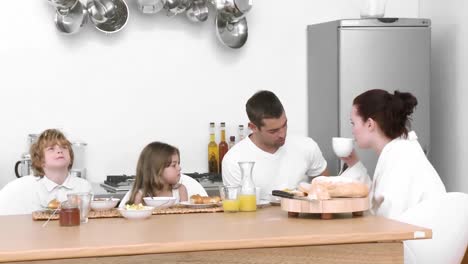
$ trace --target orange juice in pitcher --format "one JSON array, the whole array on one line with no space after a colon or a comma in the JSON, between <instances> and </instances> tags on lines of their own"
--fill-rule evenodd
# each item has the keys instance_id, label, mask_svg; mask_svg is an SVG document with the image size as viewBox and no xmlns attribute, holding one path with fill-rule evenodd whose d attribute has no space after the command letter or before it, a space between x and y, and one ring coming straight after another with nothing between
<instances>
[{"instance_id":1,"label":"orange juice in pitcher","mask_svg":"<svg viewBox=\"0 0 468 264\"><path fill-rule=\"evenodd\" d=\"M245 212L249 212L256 211L256 191L252 176L253 167L255 163L253 162L238 162L241 169L242 181L240 196L239 195L240 205L239 210Z\"/></svg>"},{"instance_id":2,"label":"orange juice in pitcher","mask_svg":"<svg viewBox=\"0 0 468 264\"><path fill-rule=\"evenodd\" d=\"M239 210L245 212L256 211L256 195L250 195L252 194L245 195L241 194L240 197L240 205Z\"/></svg>"}]
</instances>

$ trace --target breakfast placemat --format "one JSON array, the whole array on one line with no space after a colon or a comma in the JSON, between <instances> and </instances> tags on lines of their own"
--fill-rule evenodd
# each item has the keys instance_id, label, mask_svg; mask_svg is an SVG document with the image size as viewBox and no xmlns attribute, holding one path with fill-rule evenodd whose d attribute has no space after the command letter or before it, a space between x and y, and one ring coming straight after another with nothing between
<instances>
[{"instance_id":1,"label":"breakfast placemat","mask_svg":"<svg viewBox=\"0 0 468 264\"><path fill-rule=\"evenodd\" d=\"M194 208L174 207L163 209L156 209L153 211L153 215L176 214L203 213L208 213L223 212L223 207L203 208ZM112 209L103 211L90 211L88 217L88 218L92 219L99 218L109 218L122 217L117 208ZM33 220L47 220L53 213L52 209L45 211L36 211L32 213ZM59 220L59 214L57 213L51 217L51 220Z\"/></svg>"}]
</instances>

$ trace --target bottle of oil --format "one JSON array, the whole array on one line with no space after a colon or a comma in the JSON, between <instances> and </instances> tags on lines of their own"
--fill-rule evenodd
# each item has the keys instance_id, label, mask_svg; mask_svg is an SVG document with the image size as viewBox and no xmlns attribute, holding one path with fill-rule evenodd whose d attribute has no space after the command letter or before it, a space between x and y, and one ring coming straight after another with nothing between
<instances>
[{"instance_id":1,"label":"bottle of oil","mask_svg":"<svg viewBox=\"0 0 468 264\"><path fill-rule=\"evenodd\" d=\"M223 122L221 122L220 129L221 139L219 145L219 168L220 168L219 172L222 173L222 161L224 157L224 156L227 152L229 147L228 148L228 144L226 141L226 136L225 123Z\"/></svg>"},{"instance_id":2,"label":"bottle of oil","mask_svg":"<svg viewBox=\"0 0 468 264\"><path fill-rule=\"evenodd\" d=\"M243 125L239 125L238 128L238 136L239 142L243 140L245 136L244 135L244 127Z\"/></svg>"},{"instance_id":3,"label":"bottle of oil","mask_svg":"<svg viewBox=\"0 0 468 264\"><path fill-rule=\"evenodd\" d=\"M229 149L231 149L235 144L235 136L230 136L230 140L228 144L229 145Z\"/></svg>"},{"instance_id":4,"label":"bottle of oil","mask_svg":"<svg viewBox=\"0 0 468 264\"><path fill-rule=\"evenodd\" d=\"M219 155L218 146L215 141L215 123L211 121L210 126L210 141L208 145L208 172L211 173L219 173Z\"/></svg>"}]
</instances>

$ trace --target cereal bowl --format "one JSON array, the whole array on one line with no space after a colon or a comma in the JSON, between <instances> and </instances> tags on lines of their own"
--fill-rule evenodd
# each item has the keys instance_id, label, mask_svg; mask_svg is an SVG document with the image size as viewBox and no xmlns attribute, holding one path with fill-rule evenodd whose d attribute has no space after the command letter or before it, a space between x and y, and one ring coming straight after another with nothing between
<instances>
[{"instance_id":1,"label":"cereal bowl","mask_svg":"<svg viewBox=\"0 0 468 264\"><path fill-rule=\"evenodd\" d=\"M176 201L176 198L174 197L144 197L143 199L146 205L151 206L157 209L161 209L170 207L174 205Z\"/></svg>"},{"instance_id":2,"label":"cereal bowl","mask_svg":"<svg viewBox=\"0 0 468 264\"><path fill-rule=\"evenodd\" d=\"M117 206L117 205L120 200L121 199L115 198L95 198L91 203L91 209L94 211L102 211L111 209Z\"/></svg>"},{"instance_id":3,"label":"cereal bowl","mask_svg":"<svg viewBox=\"0 0 468 264\"><path fill-rule=\"evenodd\" d=\"M148 206L142 206L137 209L133 209L121 208L118 209L120 213L124 218L132 220L145 219L150 217L151 216L154 209L154 207Z\"/></svg>"}]
</instances>

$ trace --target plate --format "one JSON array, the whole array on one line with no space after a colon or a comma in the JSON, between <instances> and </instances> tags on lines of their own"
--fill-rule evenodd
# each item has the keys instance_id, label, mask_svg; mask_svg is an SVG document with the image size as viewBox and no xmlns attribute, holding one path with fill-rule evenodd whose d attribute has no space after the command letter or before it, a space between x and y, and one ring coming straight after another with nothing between
<instances>
[{"instance_id":1,"label":"plate","mask_svg":"<svg viewBox=\"0 0 468 264\"><path fill-rule=\"evenodd\" d=\"M61 211L59 210L61 209L52 209L44 207L41 209L36 211L36 212L51 213L52 213L56 210L57 210L56 214L57 214Z\"/></svg>"},{"instance_id":2,"label":"plate","mask_svg":"<svg viewBox=\"0 0 468 264\"><path fill-rule=\"evenodd\" d=\"M193 204L187 201L186 201L178 203L181 205L189 208L193 208L197 209L204 208L217 207L222 206L222 204L221 202L219 203L200 204Z\"/></svg>"},{"instance_id":3,"label":"plate","mask_svg":"<svg viewBox=\"0 0 468 264\"><path fill-rule=\"evenodd\" d=\"M268 200L263 200L263 199L258 202L260 203L257 203L257 206L262 206L271 204L270 203L270 201Z\"/></svg>"},{"instance_id":4,"label":"plate","mask_svg":"<svg viewBox=\"0 0 468 264\"><path fill-rule=\"evenodd\" d=\"M48 208L50 207L41 206L41 209L40 209L36 211L47 212L52 212L56 210L57 210L58 213L60 210L60 208L56 209Z\"/></svg>"}]
</instances>

